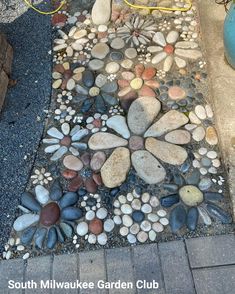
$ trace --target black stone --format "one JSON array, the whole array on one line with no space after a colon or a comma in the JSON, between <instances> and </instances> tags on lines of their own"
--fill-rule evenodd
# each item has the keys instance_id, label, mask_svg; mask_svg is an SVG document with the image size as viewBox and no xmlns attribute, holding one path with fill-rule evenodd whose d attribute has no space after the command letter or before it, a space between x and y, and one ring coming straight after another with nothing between
<instances>
[{"instance_id":1,"label":"black stone","mask_svg":"<svg viewBox=\"0 0 235 294\"><path fill-rule=\"evenodd\" d=\"M85 70L82 75L82 79L83 83L86 87L91 87L93 86L95 81L95 77L92 71L88 70Z\"/></svg>"},{"instance_id":2,"label":"black stone","mask_svg":"<svg viewBox=\"0 0 235 294\"><path fill-rule=\"evenodd\" d=\"M114 197L119 193L120 189L118 188L113 188L115 189L111 189L110 194L110 196Z\"/></svg>"},{"instance_id":3,"label":"black stone","mask_svg":"<svg viewBox=\"0 0 235 294\"><path fill-rule=\"evenodd\" d=\"M187 216L185 209L182 205L178 205L172 210L170 214L170 218L169 220L171 229L173 233L175 233L179 230L184 226L186 222Z\"/></svg>"},{"instance_id":4,"label":"black stone","mask_svg":"<svg viewBox=\"0 0 235 294\"><path fill-rule=\"evenodd\" d=\"M63 193L59 180L55 180L51 187L49 196L51 200L56 201L60 200L61 196L62 198Z\"/></svg>"},{"instance_id":5,"label":"black stone","mask_svg":"<svg viewBox=\"0 0 235 294\"><path fill-rule=\"evenodd\" d=\"M223 194L215 192L205 192L204 195L205 200L208 201L219 201L223 200L224 197Z\"/></svg>"},{"instance_id":6,"label":"black stone","mask_svg":"<svg viewBox=\"0 0 235 294\"><path fill-rule=\"evenodd\" d=\"M22 245L30 245L31 241L32 242L34 234L35 234L37 227L35 226L31 226L33 227L30 227L24 230L20 238Z\"/></svg>"},{"instance_id":7,"label":"black stone","mask_svg":"<svg viewBox=\"0 0 235 294\"><path fill-rule=\"evenodd\" d=\"M23 206L34 212L40 212L41 208L41 205L39 203L32 194L28 192L24 192L21 197L21 202L22 206Z\"/></svg>"},{"instance_id":8,"label":"black stone","mask_svg":"<svg viewBox=\"0 0 235 294\"><path fill-rule=\"evenodd\" d=\"M231 215L226 212L221 208L211 203L209 204L207 204L206 207L207 210L211 216L219 220L224 224L228 224L232 222L232 218Z\"/></svg>"},{"instance_id":9,"label":"black stone","mask_svg":"<svg viewBox=\"0 0 235 294\"><path fill-rule=\"evenodd\" d=\"M171 195L165 196L160 199L160 202L163 207L170 207L179 202L179 195L177 194L173 194Z\"/></svg>"},{"instance_id":10,"label":"black stone","mask_svg":"<svg viewBox=\"0 0 235 294\"><path fill-rule=\"evenodd\" d=\"M72 207L68 207L64 208L61 212L61 218L65 220L77 220L81 218L82 216L82 210L78 208Z\"/></svg>"},{"instance_id":11,"label":"black stone","mask_svg":"<svg viewBox=\"0 0 235 294\"><path fill-rule=\"evenodd\" d=\"M71 206L77 203L78 199L79 198L77 194L72 192L67 192L69 193L64 194L62 198L60 199L59 204L61 208L62 209L66 207Z\"/></svg>"},{"instance_id":12,"label":"black stone","mask_svg":"<svg viewBox=\"0 0 235 294\"><path fill-rule=\"evenodd\" d=\"M143 221L145 216L143 212L141 211L134 211L132 214L132 218L135 222L140 223Z\"/></svg>"},{"instance_id":13,"label":"black stone","mask_svg":"<svg viewBox=\"0 0 235 294\"><path fill-rule=\"evenodd\" d=\"M61 231L59 227L57 226L56 225L56 229L58 240L60 243L64 243L65 239L64 236Z\"/></svg>"},{"instance_id":14,"label":"black stone","mask_svg":"<svg viewBox=\"0 0 235 294\"><path fill-rule=\"evenodd\" d=\"M47 238L47 247L48 249L52 249L54 248L56 244L58 239L57 237L57 233L55 227L51 227L49 230Z\"/></svg>"},{"instance_id":15,"label":"black stone","mask_svg":"<svg viewBox=\"0 0 235 294\"><path fill-rule=\"evenodd\" d=\"M96 106L96 110L101 113L105 113L107 109L103 98L101 95L97 95L99 96L96 96L95 101Z\"/></svg>"},{"instance_id":16,"label":"black stone","mask_svg":"<svg viewBox=\"0 0 235 294\"><path fill-rule=\"evenodd\" d=\"M198 210L196 207L191 207L188 212L187 219L187 226L189 230L193 231L195 230L197 226L198 220L199 215Z\"/></svg>"},{"instance_id":17,"label":"black stone","mask_svg":"<svg viewBox=\"0 0 235 294\"><path fill-rule=\"evenodd\" d=\"M77 192L80 197L81 197L87 194L87 190L83 188L79 188L78 192Z\"/></svg>"},{"instance_id":18,"label":"black stone","mask_svg":"<svg viewBox=\"0 0 235 294\"><path fill-rule=\"evenodd\" d=\"M114 61L119 61L123 59L124 57L124 55L120 52L111 52L110 57L111 60Z\"/></svg>"},{"instance_id":19,"label":"black stone","mask_svg":"<svg viewBox=\"0 0 235 294\"><path fill-rule=\"evenodd\" d=\"M44 241L47 233L47 229L45 228L38 228L34 236L34 238L35 244L37 248L42 249L43 247Z\"/></svg>"}]
</instances>

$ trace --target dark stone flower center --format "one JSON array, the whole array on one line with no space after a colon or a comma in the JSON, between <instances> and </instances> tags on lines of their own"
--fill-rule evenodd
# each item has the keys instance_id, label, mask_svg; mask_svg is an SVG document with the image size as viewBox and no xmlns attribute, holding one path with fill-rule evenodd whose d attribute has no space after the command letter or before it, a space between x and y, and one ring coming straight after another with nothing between
<instances>
[{"instance_id":1,"label":"dark stone flower center","mask_svg":"<svg viewBox=\"0 0 235 294\"><path fill-rule=\"evenodd\" d=\"M103 231L103 222L99 219L96 218L92 220L89 224L89 231L94 234L97 235L101 234Z\"/></svg>"},{"instance_id":2,"label":"dark stone flower center","mask_svg":"<svg viewBox=\"0 0 235 294\"><path fill-rule=\"evenodd\" d=\"M52 202L43 207L41 211L40 218L40 223L43 225L48 227L49 226L56 224L60 217L60 209L57 203L53 202Z\"/></svg>"}]
</instances>

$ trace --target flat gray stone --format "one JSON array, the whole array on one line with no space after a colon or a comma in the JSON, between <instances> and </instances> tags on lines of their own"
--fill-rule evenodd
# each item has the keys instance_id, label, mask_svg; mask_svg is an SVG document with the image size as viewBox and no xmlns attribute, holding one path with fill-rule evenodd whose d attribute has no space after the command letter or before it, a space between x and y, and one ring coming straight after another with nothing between
<instances>
[{"instance_id":1,"label":"flat gray stone","mask_svg":"<svg viewBox=\"0 0 235 294\"><path fill-rule=\"evenodd\" d=\"M52 261L51 256L47 256L43 257L39 257L30 259L28 259L28 262L25 275L25 281L30 281L32 280L37 283L38 287L37 289L33 289L33 292L37 294L41 293L44 294L46 290L40 287L41 280L46 281L51 279L50 273L51 271ZM26 289L24 294L32 294L32 289Z\"/></svg>"},{"instance_id":2,"label":"flat gray stone","mask_svg":"<svg viewBox=\"0 0 235 294\"><path fill-rule=\"evenodd\" d=\"M23 282L24 262L22 259L18 259L14 260L0 261L0 292L4 294L11 293L21 294L23 291L19 289L8 289L8 282L9 280L13 280L15 282Z\"/></svg>"},{"instance_id":3,"label":"flat gray stone","mask_svg":"<svg viewBox=\"0 0 235 294\"><path fill-rule=\"evenodd\" d=\"M68 254L64 255L54 256L52 272L52 279L53 279L60 282L73 282L79 279L78 272L78 264L77 255L75 254ZM52 293L64 294L65 290L65 289L52 289ZM66 294L75 293L74 289L66 289L66 293Z\"/></svg>"},{"instance_id":4,"label":"flat gray stone","mask_svg":"<svg viewBox=\"0 0 235 294\"><path fill-rule=\"evenodd\" d=\"M163 278L161 270L161 266L157 244L152 244L150 245L133 247L133 256L134 272L134 276L136 281L141 280L145 280L148 282L152 282L154 279L158 284L159 282L159 288L157 289L137 289L137 293L141 294L148 293L156 294L156 293L160 294L164 294L165 292Z\"/></svg>"},{"instance_id":5,"label":"flat gray stone","mask_svg":"<svg viewBox=\"0 0 235 294\"><path fill-rule=\"evenodd\" d=\"M134 273L132 264L131 253L131 249L129 248L117 248L119 249L114 249L106 250L106 261L107 275L108 281L115 281L119 280L127 282L131 282L135 285L133 289L127 289L126 288L125 293L132 294L136 293L135 284ZM118 294L122 293L121 290L115 289L110 289L108 294Z\"/></svg>"},{"instance_id":6,"label":"flat gray stone","mask_svg":"<svg viewBox=\"0 0 235 294\"><path fill-rule=\"evenodd\" d=\"M171 242L163 243L159 244L159 250L162 267L162 270L164 277L166 293L173 294L195 294L194 285L191 272L189 267L187 255L183 241L173 241Z\"/></svg>"},{"instance_id":7,"label":"flat gray stone","mask_svg":"<svg viewBox=\"0 0 235 294\"><path fill-rule=\"evenodd\" d=\"M95 250L97 251L84 252L80 253L79 256L79 277L81 282L92 282L96 285L94 289L81 289L79 293L82 294L95 293L99 294L100 293L105 294L103 293L108 293L108 290L103 289L99 289L97 286L98 281L102 280L106 282L106 272L105 263L104 250Z\"/></svg>"},{"instance_id":8,"label":"flat gray stone","mask_svg":"<svg viewBox=\"0 0 235 294\"><path fill-rule=\"evenodd\" d=\"M235 285L235 266L224 266L222 267L209 268L201 269L197 269L193 270L193 275L197 294L230 294L234 293Z\"/></svg>"},{"instance_id":9,"label":"flat gray stone","mask_svg":"<svg viewBox=\"0 0 235 294\"><path fill-rule=\"evenodd\" d=\"M220 236L205 237L190 239L186 240L186 244L189 257L190 264L192 268L208 267L212 266L227 265L235 264L235 253L234 249L235 245L235 235L222 235Z\"/></svg>"}]
</instances>

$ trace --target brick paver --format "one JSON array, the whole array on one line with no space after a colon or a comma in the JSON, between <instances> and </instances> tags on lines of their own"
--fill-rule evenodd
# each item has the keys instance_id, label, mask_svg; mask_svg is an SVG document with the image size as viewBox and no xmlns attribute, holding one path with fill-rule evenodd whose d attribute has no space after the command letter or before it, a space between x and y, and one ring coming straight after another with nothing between
<instances>
[{"instance_id":1,"label":"brick paver","mask_svg":"<svg viewBox=\"0 0 235 294\"><path fill-rule=\"evenodd\" d=\"M233 294L235 291L235 266L227 266L225 267L219 267L211 268L199 269L193 270L193 275L195 283L197 294Z\"/></svg>"},{"instance_id":2,"label":"brick paver","mask_svg":"<svg viewBox=\"0 0 235 294\"><path fill-rule=\"evenodd\" d=\"M89 294L87 293L104 294L120 294L118 293L136 294L230 294L234 293L235 286L234 235L225 235L212 237L196 238L184 241L174 241L157 244L142 245L125 248L109 249L84 252L78 254L40 257L29 259L25 266L23 260L9 260L0 262L0 294L17 293L15 294L41 293L45 294L64 293ZM108 290L95 288L90 290L86 289L80 290L75 289L69 290L39 289L13 290L9 291L8 286L9 279L19 282L34 280L39 286L41 280L46 281L51 279L60 282L76 282L77 279L83 282L92 282L96 285L99 280L111 282L124 281L133 283L133 289L122 290L112 289ZM148 283L154 280L159 283L159 289L138 289L135 285L138 280L146 280Z\"/></svg>"},{"instance_id":3,"label":"brick paver","mask_svg":"<svg viewBox=\"0 0 235 294\"><path fill-rule=\"evenodd\" d=\"M193 281L190 269L184 243L183 241L174 241L170 242L164 243L159 244L159 248L161 261L165 284L166 292L170 294L195 294L194 284Z\"/></svg>"},{"instance_id":4,"label":"brick paver","mask_svg":"<svg viewBox=\"0 0 235 294\"><path fill-rule=\"evenodd\" d=\"M231 248L235 248L235 235L223 235L221 236L214 236L210 237L198 238L186 240L186 244L188 252L191 267L193 268L208 267L222 265L226 265L235 264L235 250L231 250Z\"/></svg>"}]
</instances>

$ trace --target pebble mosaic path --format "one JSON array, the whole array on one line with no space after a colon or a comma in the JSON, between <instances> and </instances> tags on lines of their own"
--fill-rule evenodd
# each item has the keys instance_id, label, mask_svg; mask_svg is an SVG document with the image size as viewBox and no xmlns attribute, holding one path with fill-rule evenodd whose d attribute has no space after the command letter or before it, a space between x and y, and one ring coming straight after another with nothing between
<instances>
[{"instance_id":1,"label":"pebble mosaic path","mask_svg":"<svg viewBox=\"0 0 235 294\"><path fill-rule=\"evenodd\" d=\"M5 247L3 258L22 256L24 260L36 252L77 250L151 242L157 242L162 235L171 238L183 236L191 232L196 234L206 228L218 228L221 223L225 225L232 223L225 174L218 147L218 138L213 122L213 112L207 100L207 81L206 64L203 54L196 4L186 12L174 12L170 13L155 11L151 14L144 10L131 10L121 1L97 0L91 10L87 6L80 12L71 5L51 18L54 31L53 48L50 53L53 59L52 85L53 91L51 106L47 113L47 124L27 189L22 196L11 236ZM185 6L184 1L175 0L173 5L179 8Z\"/></svg>"}]
</instances>

